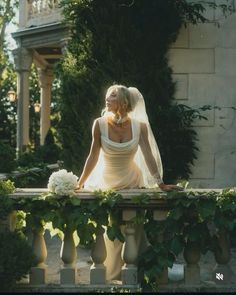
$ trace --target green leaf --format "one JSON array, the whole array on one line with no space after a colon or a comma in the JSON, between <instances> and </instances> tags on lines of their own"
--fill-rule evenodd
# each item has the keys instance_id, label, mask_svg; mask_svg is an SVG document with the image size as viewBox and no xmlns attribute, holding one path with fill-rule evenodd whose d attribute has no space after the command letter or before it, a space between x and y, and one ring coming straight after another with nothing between
<instances>
[{"instance_id":1,"label":"green leaf","mask_svg":"<svg viewBox=\"0 0 236 295\"><path fill-rule=\"evenodd\" d=\"M175 220L181 219L179 218L183 215L183 211L182 207L178 207L176 208L175 208L170 211L169 218L173 218Z\"/></svg>"},{"instance_id":2,"label":"green leaf","mask_svg":"<svg viewBox=\"0 0 236 295\"><path fill-rule=\"evenodd\" d=\"M133 196L132 198L132 202L136 204L141 204L139 205L144 204L148 204L150 200L150 196L146 194L139 194L141 195Z\"/></svg>"},{"instance_id":3,"label":"green leaf","mask_svg":"<svg viewBox=\"0 0 236 295\"><path fill-rule=\"evenodd\" d=\"M107 235L110 240L113 241L115 240L116 236L114 227L108 226L107 229Z\"/></svg>"},{"instance_id":4,"label":"green leaf","mask_svg":"<svg viewBox=\"0 0 236 295\"><path fill-rule=\"evenodd\" d=\"M199 212L202 218L204 219L210 216L214 216L216 207L216 204L214 200L205 200L201 202L200 203L198 209Z\"/></svg>"},{"instance_id":5,"label":"green leaf","mask_svg":"<svg viewBox=\"0 0 236 295\"><path fill-rule=\"evenodd\" d=\"M81 200L79 198L75 197L71 197L70 200L72 205L77 206L79 206L81 204Z\"/></svg>"},{"instance_id":6,"label":"green leaf","mask_svg":"<svg viewBox=\"0 0 236 295\"><path fill-rule=\"evenodd\" d=\"M94 241L96 228L95 225L91 222L89 222L85 224L80 224L77 228L77 233L79 237L80 240L80 244L85 245L89 245Z\"/></svg>"},{"instance_id":7,"label":"green leaf","mask_svg":"<svg viewBox=\"0 0 236 295\"><path fill-rule=\"evenodd\" d=\"M110 240L114 241L116 239L120 240L122 242L126 241L125 240L125 239L122 233L121 232L120 227L114 226L108 226L107 229L107 235Z\"/></svg>"},{"instance_id":8,"label":"green leaf","mask_svg":"<svg viewBox=\"0 0 236 295\"><path fill-rule=\"evenodd\" d=\"M177 255L182 252L184 245L182 240L179 236L175 236L173 240L170 243L170 245L169 250L173 252L176 256Z\"/></svg>"}]
</instances>

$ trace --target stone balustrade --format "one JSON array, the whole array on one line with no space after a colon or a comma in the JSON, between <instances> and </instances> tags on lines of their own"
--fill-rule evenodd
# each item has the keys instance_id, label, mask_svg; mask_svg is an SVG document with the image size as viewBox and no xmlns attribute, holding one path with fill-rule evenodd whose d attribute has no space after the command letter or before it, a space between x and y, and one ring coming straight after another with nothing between
<instances>
[{"instance_id":1,"label":"stone balustrade","mask_svg":"<svg viewBox=\"0 0 236 295\"><path fill-rule=\"evenodd\" d=\"M60 22L62 19L61 11L59 6L60 2L60 0L21 0L19 4L19 27L22 28L30 27L35 26L39 26L48 24L53 23Z\"/></svg>"},{"instance_id":2,"label":"stone balustrade","mask_svg":"<svg viewBox=\"0 0 236 295\"><path fill-rule=\"evenodd\" d=\"M136 262L138 255L138 251L135 239L135 226L133 221L137 214L138 210L148 208L153 211L153 217L156 222L163 222L166 218L169 209L165 200L151 197L150 202L146 204L139 205L132 203L131 198L140 194L140 190L125 190L121 192L124 200L118 205L122 211L122 218L125 224L125 241L123 245L122 256L124 263L121 274L122 282L121 286L125 287L130 286L135 288L139 286L138 273ZM76 248L73 237L73 232L68 229L64 233L64 239L62 243L60 257L63 263L60 272L60 287L80 287L80 282L78 281L76 261L77 257ZM97 225L95 242L91 251L91 256L93 263L90 269L90 290L94 285L97 288L106 288L106 270L104 263L106 256L106 251L104 239L104 227ZM44 237L44 228L39 225L38 229L33 231L33 240L32 244L33 250L38 260L38 265L32 268L30 274L29 286L34 287L43 286L49 288L47 274L47 266L45 262L47 255L47 249ZM199 242L187 241L183 254L185 260L184 271L184 280L182 287L200 286L201 281L199 261L201 256L200 251ZM232 277L232 271L229 266L231 250L227 233L222 231L219 236L219 244L223 249L215 252L216 267L212 269L213 279L217 283L226 284L230 284ZM19 198L17 197L31 198L39 195L47 191L46 189L19 189L16 193L12 194L10 198ZM168 268L166 267L157 279L158 286L168 290L168 286L170 282L168 278ZM78 197L82 200L88 202L95 198L90 192L79 192ZM221 280L219 281L215 279L216 272L220 274L229 275L227 280ZM157 238L160 243L166 238L160 234ZM12 227L11 217L7 220ZM141 190L147 194L148 190Z\"/></svg>"}]
</instances>

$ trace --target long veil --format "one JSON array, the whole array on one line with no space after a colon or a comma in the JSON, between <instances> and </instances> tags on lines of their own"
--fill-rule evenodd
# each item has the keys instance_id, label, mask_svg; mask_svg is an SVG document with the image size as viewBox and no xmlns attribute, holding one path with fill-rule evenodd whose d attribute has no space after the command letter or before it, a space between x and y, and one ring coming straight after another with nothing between
<instances>
[{"instance_id":1,"label":"long veil","mask_svg":"<svg viewBox=\"0 0 236 295\"><path fill-rule=\"evenodd\" d=\"M156 161L157 166L158 170L155 176L151 174L149 170L140 147L139 146L135 156L134 160L136 164L142 172L144 185L147 188L151 188L157 186L157 177L162 180L163 176L163 169L159 149L153 134L146 111L144 99L142 95L138 89L134 87L129 87L128 90L129 90L132 110L129 114L130 118L146 124L148 132L148 138L152 153ZM104 158L102 149L101 148L97 163L95 167L84 184L84 188L89 190L93 190L102 189L106 186L103 179L102 174L104 167ZM102 116L108 116L112 114L112 113L106 111L102 113Z\"/></svg>"},{"instance_id":2,"label":"long veil","mask_svg":"<svg viewBox=\"0 0 236 295\"><path fill-rule=\"evenodd\" d=\"M129 113L130 119L135 119L146 124L148 131L148 139L151 149L153 155L156 161L157 166L158 170L156 176L152 176L149 170L139 145L139 147L134 159L139 168L141 169L143 177L145 187L150 188L157 185L157 175L161 180L163 177L163 168L161 159L159 149L152 131L146 111L145 103L144 99L142 95L138 89L134 87L128 87L129 91L131 95L131 104L134 104L133 111Z\"/></svg>"}]
</instances>

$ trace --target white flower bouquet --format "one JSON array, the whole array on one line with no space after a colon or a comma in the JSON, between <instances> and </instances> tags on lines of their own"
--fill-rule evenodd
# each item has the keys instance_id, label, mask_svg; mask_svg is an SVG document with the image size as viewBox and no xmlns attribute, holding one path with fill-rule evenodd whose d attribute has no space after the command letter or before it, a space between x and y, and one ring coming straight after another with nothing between
<instances>
[{"instance_id":1,"label":"white flower bouquet","mask_svg":"<svg viewBox=\"0 0 236 295\"><path fill-rule=\"evenodd\" d=\"M48 185L48 187L49 191L54 193L60 196L64 195L73 195L74 193L75 187L76 189L78 177L71 172L69 172L65 169L63 169L56 172L53 172L49 178Z\"/></svg>"}]
</instances>

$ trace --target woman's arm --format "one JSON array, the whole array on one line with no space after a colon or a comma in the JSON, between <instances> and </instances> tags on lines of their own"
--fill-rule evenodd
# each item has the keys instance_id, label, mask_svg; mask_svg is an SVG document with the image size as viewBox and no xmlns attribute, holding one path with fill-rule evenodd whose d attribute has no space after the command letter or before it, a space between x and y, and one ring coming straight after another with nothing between
<instances>
[{"instance_id":1,"label":"woman's arm","mask_svg":"<svg viewBox=\"0 0 236 295\"><path fill-rule=\"evenodd\" d=\"M141 123L140 138L139 144L141 149L144 156L145 161L152 176L156 178L156 181L159 187L163 190L170 191L168 190L178 189L176 190L182 189L179 187L171 184L169 185L164 184L164 183L159 173L156 161L152 153L148 138L148 132L147 127L145 123Z\"/></svg>"},{"instance_id":2,"label":"woman's arm","mask_svg":"<svg viewBox=\"0 0 236 295\"><path fill-rule=\"evenodd\" d=\"M95 120L92 130L92 141L91 145L90 152L87 158L84 166L83 171L78 182L78 184L76 188L76 190L78 190L83 187L84 184L86 180L94 168L98 160L99 155L100 151L101 144L100 139L100 131L99 124L98 120Z\"/></svg>"}]
</instances>

